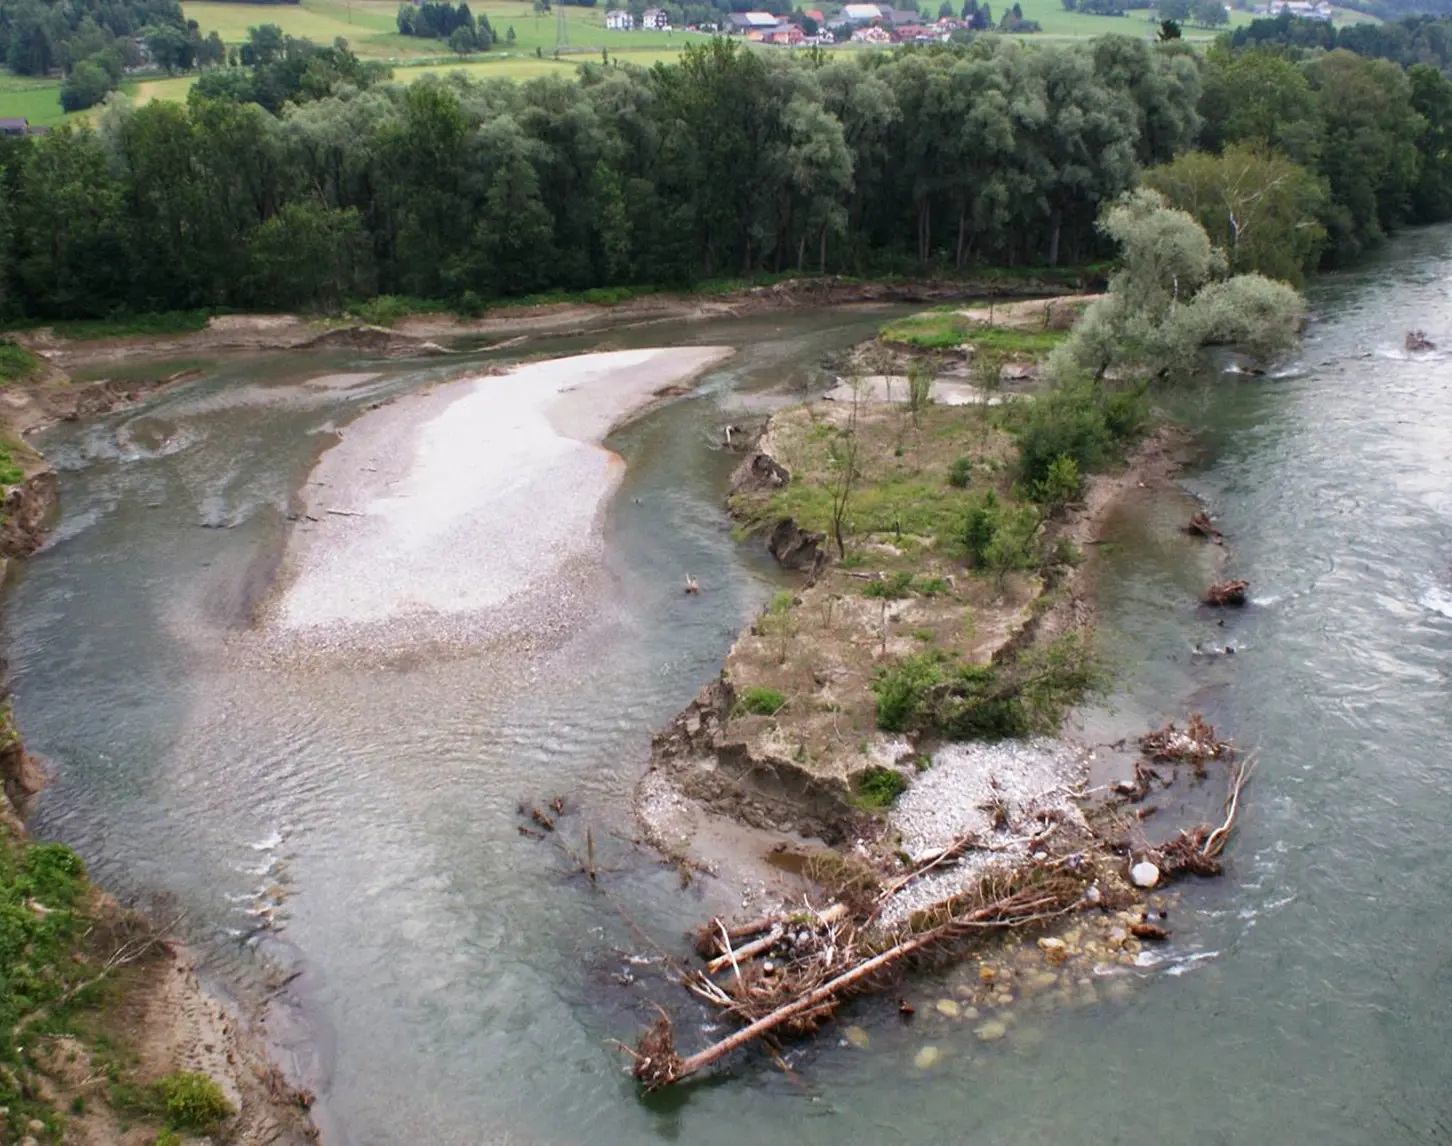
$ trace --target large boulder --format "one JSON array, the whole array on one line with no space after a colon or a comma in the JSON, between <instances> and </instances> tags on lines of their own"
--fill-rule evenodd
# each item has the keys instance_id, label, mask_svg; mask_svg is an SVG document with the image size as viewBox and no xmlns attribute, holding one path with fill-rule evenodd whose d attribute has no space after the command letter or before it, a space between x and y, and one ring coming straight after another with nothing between
<instances>
[{"instance_id":1,"label":"large boulder","mask_svg":"<svg viewBox=\"0 0 1452 1146\"><path fill-rule=\"evenodd\" d=\"M790 472L767 453L756 451L747 456L736 468L730 479L730 495L771 491L786 486L791 480Z\"/></svg>"},{"instance_id":2,"label":"large boulder","mask_svg":"<svg viewBox=\"0 0 1452 1146\"><path fill-rule=\"evenodd\" d=\"M826 558L820 547L825 540L825 533L801 529L792 518L784 518L778 521L768 537L767 546L769 551L779 564L786 568L798 570L813 570Z\"/></svg>"}]
</instances>

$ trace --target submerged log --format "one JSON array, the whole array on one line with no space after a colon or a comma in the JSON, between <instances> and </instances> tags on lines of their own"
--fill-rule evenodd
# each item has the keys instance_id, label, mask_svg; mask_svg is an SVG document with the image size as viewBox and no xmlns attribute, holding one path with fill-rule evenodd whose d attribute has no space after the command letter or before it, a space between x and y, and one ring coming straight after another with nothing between
<instances>
[{"instance_id":1,"label":"submerged log","mask_svg":"<svg viewBox=\"0 0 1452 1146\"><path fill-rule=\"evenodd\" d=\"M1215 607L1240 607L1246 605L1249 582L1243 579L1222 582L1212 585L1207 591L1203 601L1205 605Z\"/></svg>"}]
</instances>

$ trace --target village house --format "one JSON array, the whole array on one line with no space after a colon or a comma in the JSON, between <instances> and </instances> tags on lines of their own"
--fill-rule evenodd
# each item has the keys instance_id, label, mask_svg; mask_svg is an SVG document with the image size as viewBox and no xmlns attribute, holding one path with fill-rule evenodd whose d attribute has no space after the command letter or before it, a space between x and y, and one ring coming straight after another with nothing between
<instances>
[{"instance_id":1,"label":"village house","mask_svg":"<svg viewBox=\"0 0 1452 1146\"><path fill-rule=\"evenodd\" d=\"M647 9L643 14L641 20L641 27L646 30L669 31L671 27L668 14L664 9Z\"/></svg>"},{"instance_id":2,"label":"village house","mask_svg":"<svg viewBox=\"0 0 1452 1146\"><path fill-rule=\"evenodd\" d=\"M1271 16L1276 16L1285 13L1297 18L1325 21L1330 21L1334 17L1329 0L1275 0L1271 0L1268 4L1254 9L1256 14Z\"/></svg>"},{"instance_id":3,"label":"village house","mask_svg":"<svg viewBox=\"0 0 1452 1146\"><path fill-rule=\"evenodd\" d=\"M739 34L747 34L749 38L760 39L780 23L778 16L764 12L746 12L744 13L731 13L727 18L728 27L733 32ZM749 35L754 32L755 36Z\"/></svg>"},{"instance_id":4,"label":"village house","mask_svg":"<svg viewBox=\"0 0 1452 1146\"><path fill-rule=\"evenodd\" d=\"M893 42L893 36L882 28L875 26L860 28L851 33L852 42L880 45L885 45Z\"/></svg>"},{"instance_id":5,"label":"village house","mask_svg":"<svg viewBox=\"0 0 1452 1146\"><path fill-rule=\"evenodd\" d=\"M869 23L883 18L883 11L878 5L872 4L850 3L844 6L841 13L842 19L851 23Z\"/></svg>"},{"instance_id":6,"label":"village house","mask_svg":"<svg viewBox=\"0 0 1452 1146\"><path fill-rule=\"evenodd\" d=\"M625 9L616 9L605 12L605 25L608 30L629 31L634 28L634 17Z\"/></svg>"},{"instance_id":7,"label":"village house","mask_svg":"<svg viewBox=\"0 0 1452 1146\"><path fill-rule=\"evenodd\" d=\"M29 125L27 117L0 117L0 136L12 137L47 134L48 128Z\"/></svg>"}]
</instances>

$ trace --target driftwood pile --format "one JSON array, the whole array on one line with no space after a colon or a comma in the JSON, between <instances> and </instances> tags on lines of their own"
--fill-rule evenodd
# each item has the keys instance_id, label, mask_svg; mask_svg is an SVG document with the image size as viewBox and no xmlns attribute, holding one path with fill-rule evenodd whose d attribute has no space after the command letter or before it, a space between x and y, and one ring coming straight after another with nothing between
<instances>
[{"instance_id":1,"label":"driftwood pile","mask_svg":"<svg viewBox=\"0 0 1452 1146\"><path fill-rule=\"evenodd\" d=\"M929 958L957 958L970 941L995 931L1045 925L1081 910L1124 906L1137 898L1123 876L1123 852L1155 864L1161 884L1184 875L1216 876L1237 817L1241 792L1252 772L1249 761L1233 765L1223 822L1189 828L1158 847L1107 844L1104 839L1083 833L1046 832L1032 862L1010 870L996 869L970 890L915 913L907 923L892 931L875 924L887 900L909 883L980 845L967 836L881 884L875 895L855 894L820 910L804 903L800 910L767 916L734 927L714 918L697 930L694 947L703 964L680 973L684 987L740 1029L688 1057L677 1053L671 1018L663 1010L633 1048L616 1044L631 1057L633 1077L648 1091L682 1080L756 1040L809 1036L832 1018L843 1003L857 995L884 989L908 966ZM1156 759L1197 762L1234 758L1234 750L1196 713L1182 732L1169 725L1141 739L1146 753ZM1146 938L1166 938L1158 924L1142 922Z\"/></svg>"},{"instance_id":2,"label":"driftwood pile","mask_svg":"<svg viewBox=\"0 0 1452 1146\"><path fill-rule=\"evenodd\" d=\"M849 998L885 986L913 958L941 952L986 932L1042 923L1063 916L1086 903L1085 893L1096 877L1091 856L1078 853L1039 861L1014 873L988 878L973 894L947 900L919 917L900 935L885 938L838 906L819 912L811 910L759 920L745 928L729 929L715 919L698 933L698 952L714 953L704 969L687 972L684 985L694 994L745 1025L731 1035L684 1059L675 1049L672 1023L663 1010L633 1049L618 1043L633 1059L632 1074L649 1090L682 1080L737 1049L765 1036L811 1034ZM733 944L758 926L765 934L737 949Z\"/></svg>"},{"instance_id":3,"label":"driftwood pile","mask_svg":"<svg viewBox=\"0 0 1452 1146\"><path fill-rule=\"evenodd\" d=\"M1234 750L1232 744L1217 737L1214 729L1200 713L1192 713L1185 729L1180 731L1173 721L1141 737L1139 743L1141 750L1146 758L1155 763L1190 763L1201 769L1210 760L1233 756Z\"/></svg>"},{"instance_id":4,"label":"driftwood pile","mask_svg":"<svg viewBox=\"0 0 1452 1146\"><path fill-rule=\"evenodd\" d=\"M1246 605L1249 586L1249 581L1241 579L1215 583L1208 589L1203 600L1204 605L1215 607L1240 607Z\"/></svg>"}]
</instances>

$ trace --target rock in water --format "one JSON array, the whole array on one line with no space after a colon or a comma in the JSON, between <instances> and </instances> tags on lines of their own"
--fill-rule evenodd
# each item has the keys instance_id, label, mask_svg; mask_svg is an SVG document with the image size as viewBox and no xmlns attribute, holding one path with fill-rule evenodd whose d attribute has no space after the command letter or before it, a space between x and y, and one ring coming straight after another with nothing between
<instances>
[{"instance_id":1,"label":"rock in water","mask_svg":"<svg viewBox=\"0 0 1452 1146\"><path fill-rule=\"evenodd\" d=\"M929 1045L921 1048L917 1053L914 1059L914 1066L921 1070L928 1070L938 1063L941 1058L941 1051L935 1046Z\"/></svg>"},{"instance_id":2,"label":"rock in water","mask_svg":"<svg viewBox=\"0 0 1452 1146\"><path fill-rule=\"evenodd\" d=\"M937 1001L936 1006L936 1010L945 1017L954 1018L960 1018L962 1011L962 1007L957 1001L945 998Z\"/></svg>"},{"instance_id":3,"label":"rock in water","mask_svg":"<svg viewBox=\"0 0 1452 1146\"><path fill-rule=\"evenodd\" d=\"M854 1025L847 1028L844 1032L844 1040L851 1046L858 1049L866 1049L869 1045L869 1036L864 1028Z\"/></svg>"},{"instance_id":4,"label":"rock in water","mask_svg":"<svg viewBox=\"0 0 1452 1146\"><path fill-rule=\"evenodd\" d=\"M1067 945L1063 939L1055 937L1047 937L1038 939L1038 946L1043 952L1046 959L1051 963L1062 963L1067 957Z\"/></svg>"},{"instance_id":5,"label":"rock in water","mask_svg":"<svg viewBox=\"0 0 1452 1146\"><path fill-rule=\"evenodd\" d=\"M1004 1021L997 1019L992 1019L979 1026L975 1032L982 1041L995 1041L1004 1037L1007 1032L1007 1025Z\"/></svg>"},{"instance_id":6,"label":"rock in water","mask_svg":"<svg viewBox=\"0 0 1452 1146\"><path fill-rule=\"evenodd\" d=\"M1130 878L1134 885L1141 888L1149 889L1154 887L1158 884L1160 877L1160 871L1156 865L1148 861L1142 861L1131 867Z\"/></svg>"}]
</instances>

